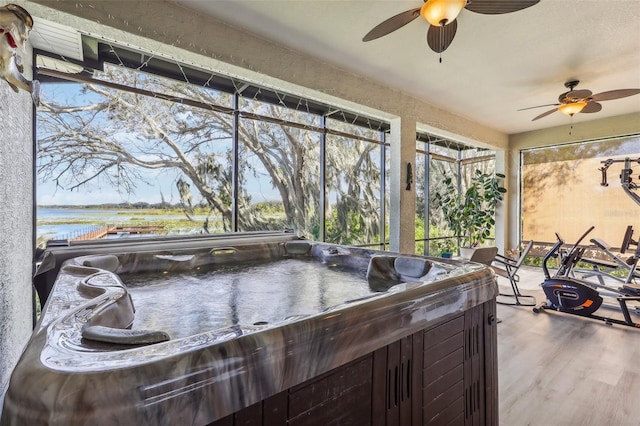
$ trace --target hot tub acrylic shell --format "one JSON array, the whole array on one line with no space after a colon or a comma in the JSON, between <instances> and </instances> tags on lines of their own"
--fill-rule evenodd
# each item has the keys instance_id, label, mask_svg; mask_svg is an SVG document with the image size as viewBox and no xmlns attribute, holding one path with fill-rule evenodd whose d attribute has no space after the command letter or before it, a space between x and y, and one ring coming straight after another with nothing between
<instances>
[{"instance_id":1,"label":"hot tub acrylic shell","mask_svg":"<svg viewBox=\"0 0 640 426\"><path fill-rule=\"evenodd\" d=\"M4 401L1 425L44 424L207 424L337 368L409 335L496 298L495 275L488 268L474 263L399 255L387 252L299 240L291 234L255 234L250 236L230 235L145 244L140 242L130 245L119 243L55 249L49 256L60 270L41 317L27 346L13 373ZM119 273L171 267L192 268L234 262L279 259L288 257L310 258L324 264L338 264L361 271L379 291L368 296L333 306L316 313L261 325L236 324L154 344L122 345L88 341L82 337L83 328L94 325L125 331L135 316L135 309L126 288L118 278ZM427 273L418 277L406 276L417 271Z\"/></svg>"}]
</instances>

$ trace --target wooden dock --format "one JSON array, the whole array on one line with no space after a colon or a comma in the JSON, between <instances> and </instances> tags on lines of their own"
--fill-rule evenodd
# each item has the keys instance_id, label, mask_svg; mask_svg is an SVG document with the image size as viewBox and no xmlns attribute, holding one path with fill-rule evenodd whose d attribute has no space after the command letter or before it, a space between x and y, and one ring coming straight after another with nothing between
<instances>
[{"instance_id":1,"label":"wooden dock","mask_svg":"<svg viewBox=\"0 0 640 426\"><path fill-rule=\"evenodd\" d=\"M117 226L108 225L84 233L69 239L73 241L92 240L101 239L111 235L136 234L153 234L162 233L166 230L164 226L156 225Z\"/></svg>"}]
</instances>

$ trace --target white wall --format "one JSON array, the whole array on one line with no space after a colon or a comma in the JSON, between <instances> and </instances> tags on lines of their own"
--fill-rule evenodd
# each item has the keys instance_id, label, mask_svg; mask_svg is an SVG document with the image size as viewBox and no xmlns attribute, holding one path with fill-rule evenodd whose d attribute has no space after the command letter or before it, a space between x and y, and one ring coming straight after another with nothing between
<instances>
[{"instance_id":1,"label":"white wall","mask_svg":"<svg viewBox=\"0 0 640 426\"><path fill-rule=\"evenodd\" d=\"M33 322L32 286L31 282L33 249L32 250L33 184L32 104L30 95L23 91L16 95L4 80L0 80L0 324L0 395L8 383L10 374L31 333ZM29 68L29 58L25 58L25 68Z\"/></svg>"}]
</instances>

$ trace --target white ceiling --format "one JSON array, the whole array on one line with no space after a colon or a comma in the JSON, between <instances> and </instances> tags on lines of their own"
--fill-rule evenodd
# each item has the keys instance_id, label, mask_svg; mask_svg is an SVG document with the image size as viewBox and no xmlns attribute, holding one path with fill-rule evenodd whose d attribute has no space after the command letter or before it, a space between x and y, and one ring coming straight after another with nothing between
<instances>
[{"instance_id":1,"label":"white ceiling","mask_svg":"<svg viewBox=\"0 0 640 426\"><path fill-rule=\"evenodd\" d=\"M557 96L566 91L564 82L571 79L580 79L579 89L588 89L595 93L624 88L640 88L640 0L541 0L539 4L524 10L505 15L483 15L464 10L459 14L457 34L451 45L442 55L443 61L426 44L427 23L420 18L383 38L365 43L360 40L371 28L397 13L420 6L423 1L415 0L175 0L186 7L205 13L264 38L319 58L338 67L363 75L428 102L508 134L568 124L572 120L558 112L534 122L530 119L550 108L516 111L521 108L558 102ZM578 114L572 119L574 123L640 111L640 94L627 98L602 102L603 110L594 114Z\"/></svg>"}]
</instances>

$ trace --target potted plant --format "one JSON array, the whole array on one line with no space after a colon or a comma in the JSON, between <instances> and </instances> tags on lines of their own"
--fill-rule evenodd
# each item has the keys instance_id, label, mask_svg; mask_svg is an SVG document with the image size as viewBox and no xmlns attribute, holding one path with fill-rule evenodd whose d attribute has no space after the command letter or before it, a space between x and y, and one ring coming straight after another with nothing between
<instances>
[{"instance_id":1,"label":"potted plant","mask_svg":"<svg viewBox=\"0 0 640 426\"><path fill-rule=\"evenodd\" d=\"M434 193L434 202L441 207L444 217L449 229L457 236L462 238L461 253L462 257L469 257L468 253L463 253L464 248L476 248L487 239L495 225L495 213L496 207L503 199L503 195L507 191L501 184L506 175L484 173L476 169L469 186L464 193L458 191L458 187L452 178L448 175L443 181L444 187Z\"/></svg>"},{"instance_id":2,"label":"potted plant","mask_svg":"<svg viewBox=\"0 0 640 426\"><path fill-rule=\"evenodd\" d=\"M431 245L431 250L434 255L438 255L444 258L451 258L456 249L456 246L453 238L440 238L440 239L432 240Z\"/></svg>"}]
</instances>

